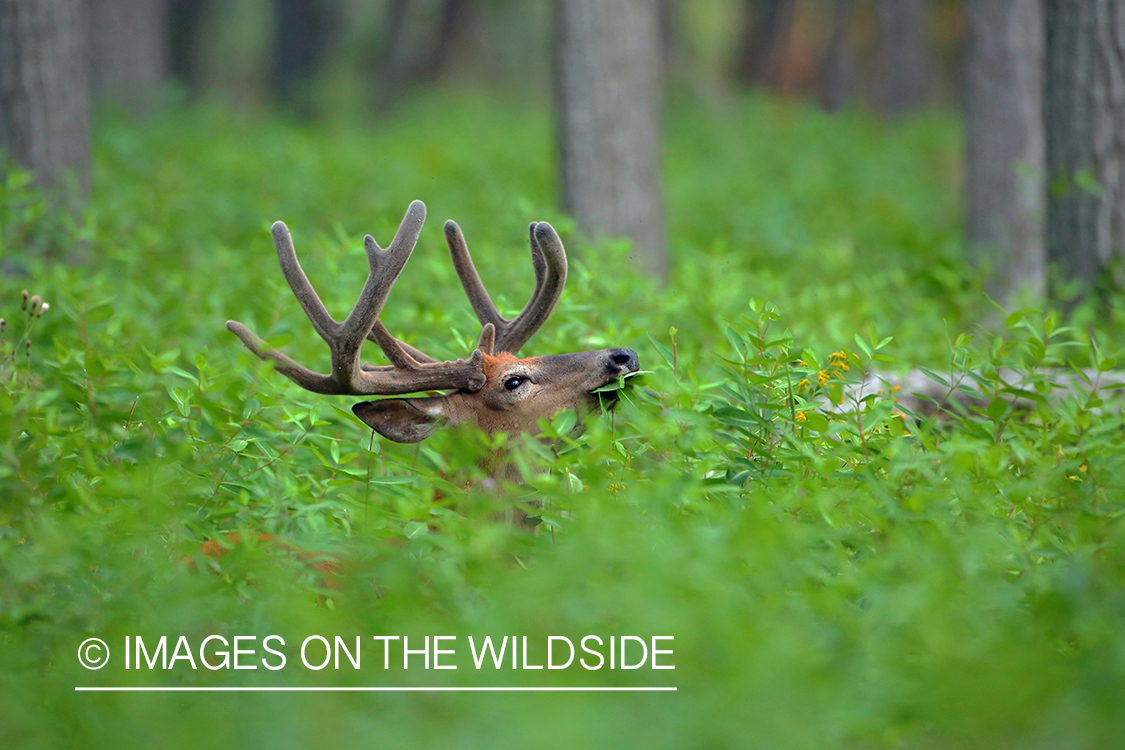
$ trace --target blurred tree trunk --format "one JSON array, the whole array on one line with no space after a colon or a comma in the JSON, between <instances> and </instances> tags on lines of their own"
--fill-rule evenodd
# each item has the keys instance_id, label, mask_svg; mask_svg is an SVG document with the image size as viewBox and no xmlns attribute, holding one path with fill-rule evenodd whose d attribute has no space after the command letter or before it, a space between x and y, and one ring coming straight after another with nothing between
<instances>
[{"instance_id":1,"label":"blurred tree trunk","mask_svg":"<svg viewBox=\"0 0 1125 750\"><path fill-rule=\"evenodd\" d=\"M877 104L884 113L894 115L913 109L926 99L929 69L929 41L927 33L927 14L930 6L927 0L876 0L876 7L879 30L878 55L878 82Z\"/></svg>"},{"instance_id":2,"label":"blurred tree trunk","mask_svg":"<svg viewBox=\"0 0 1125 750\"><path fill-rule=\"evenodd\" d=\"M76 208L84 198L89 180L89 83L82 0L0 0L0 148L19 166L33 172L39 184L50 191L66 205ZM76 176L75 191L68 191L64 176L69 172Z\"/></svg>"},{"instance_id":3,"label":"blurred tree trunk","mask_svg":"<svg viewBox=\"0 0 1125 750\"><path fill-rule=\"evenodd\" d=\"M835 0L831 35L827 49L821 63L822 89L822 105L827 112L838 112L852 96L856 73L856 64L848 45L848 34L856 6L856 0Z\"/></svg>"},{"instance_id":4,"label":"blurred tree trunk","mask_svg":"<svg viewBox=\"0 0 1125 750\"><path fill-rule=\"evenodd\" d=\"M211 6L210 0L170 0L168 12L167 33L168 57L168 73L192 94L198 94L201 86L199 74L200 33L203 27L206 15Z\"/></svg>"},{"instance_id":5,"label":"blurred tree trunk","mask_svg":"<svg viewBox=\"0 0 1125 750\"><path fill-rule=\"evenodd\" d=\"M387 3L383 24L382 45L376 67L376 92L379 103L383 108L394 105L411 86L419 82L434 83L446 73L457 50L479 27L480 3L475 0L442 0L435 16L436 24L432 23L424 3L411 2L407 0L391 0ZM410 37L417 35L420 30L425 40L424 44ZM419 14L425 18L426 23L418 24ZM423 52L412 54L414 48L421 48Z\"/></svg>"},{"instance_id":6,"label":"blurred tree trunk","mask_svg":"<svg viewBox=\"0 0 1125 750\"><path fill-rule=\"evenodd\" d=\"M382 43L376 64L375 87L377 102L382 107L392 106L401 96L409 78L410 66L406 52L405 36L409 0L388 0L383 22Z\"/></svg>"},{"instance_id":7,"label":"blurred tree trunk","mask_svg":"<svg viewBox=\"0 0 1125 750\"><path fill-rule=\"evenodd\" d=\"M1043 232L1047 197L1043 186L1046 153L1043 114L1043 60L1044 34L1041 0L967 0L968 39L966 54L967 204L967 240L978 260L991 259L995 274L994 294L1004 301L1015 288L1028 285L1037 295L1045 292L1046 260Z\"/></svg>"},{"instance_id":8,"label":"blurred tree trunk","mask_svg":"<svg viewBox=\"0 0 1125 750\"><path fill-rule=\"evenodd\" d=\"M555 0L555 67L561 195L565 208L573 214L580 230L588 235L626 236L633 240L633 257L641 271L662 276L667 272L660 161L661 77L660 70L661 52L658 4L649 0Z\"/></svg>"},{"instance_id":9,"label":"blurred tree trunk","mask_svg":"<svg viewBox=\"0 0 1125 750\"><path fill-rule=\"evenodd\" d=\"M743 0L742 22L737 50L735 54L734 73L736 80L746 85L764 85L773 87L778 84L779 70L794 16L795 0Z\"/></svg>"},{"instance_id":10,"label":"blurred tree trunk","mask_svg":"<svg viewBox=\"0 0 1125 750\"><path fill-rule=\"evenodd\" d=\"M311 88L312 78L323 55L327 32L327 21L325 10L317 0L274 0L274 41L272 83L273 92L276 101L299 116L311 116L315 102Z\"/></svg>"},{"instance_id":11,"label":"blurred tree trunk","mask_svg":"<svg viewBox=\"0 0 1125 750\"><path fill-rule=\"evenodd\" d=\"M1089 291L1112 258L1125 258L1125 0L1046 0L1044 7L1046 30L1046 84L1047 160L1050 182L1047 221L1048 260L1058 265L1065 278L1081 280L1084 291Z\"/></svg>"},{"instance_id":12,"label":"blurred tree trunk","mask_svg":"<svg viewBox=\"0 0 1125 750\"><path fill-rule=\"evenodd\" d=\"M450 57L450 53L471 23L475 4L469 0L444 0L439 13L438 27L426 55L419 64L418 76L423 80L431 82L437 80L446 69Z\"/></svg>"},{"instance_id":13,"label":"blurred tree trunk","mask_svg":"<svg viewBox=\"0 0 1125 750\"><path fill-rule=\"evenodd\" d=\"M124 103L135 113L143 112L152 106L157 92L164 79L167 65L167 5L165 0L86 0L92 91L95 97L102 97Z\"/></svg>"},{"instance_id":14,"label":"blurred tree trunk","mask_svg":"<svg viewBox=\"0 0 1125 750\"><path fill-rule=\"evenodd\" d=\"M685 55L686 55L683 29L683 14L680 0L658 0L658 11L661 45L661 69L665 77L673 77L684 69L686 64Z\"/></svg>"}]
</instances>

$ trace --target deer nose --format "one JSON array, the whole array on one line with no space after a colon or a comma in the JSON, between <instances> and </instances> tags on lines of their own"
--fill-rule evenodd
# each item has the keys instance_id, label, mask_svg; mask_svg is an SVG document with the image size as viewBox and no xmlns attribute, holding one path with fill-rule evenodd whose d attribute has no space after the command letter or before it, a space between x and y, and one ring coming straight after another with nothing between
<instances>
[{"instance_id":1,"label":"deer nose","mask_svg":"<svg viewBox=\"0 0 1125 750\"><path fill-rule=\"evenodd\" d=\"M626 372L635 372L639 370L639 359L637 353L630 349L610 349L607 368L611 374L616 375Z\"/></svg>"}]
</instances>

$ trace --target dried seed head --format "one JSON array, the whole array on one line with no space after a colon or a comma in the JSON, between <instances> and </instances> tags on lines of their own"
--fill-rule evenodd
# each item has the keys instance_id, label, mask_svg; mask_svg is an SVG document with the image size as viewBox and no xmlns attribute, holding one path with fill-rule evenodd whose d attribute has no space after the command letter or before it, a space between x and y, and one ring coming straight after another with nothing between
<instances>
[{"instance_id":1,"label":"dried seed head","mask_svg":"<svg viewBox=\"0 0 1125 750\"><path fill-rule=\"evenodd\" d=\"M22 297L22 301L21 310L26 310L29 297L29 291L25 289L21 291Z\"/></svg>"},{"instance_id":2,"label":"dried seed head","mask_svg":"<svg viewBox=\"0 0 1125 750\"><path fill-rule=\"evenodd\" d=\"M46 302L42 302L39 311L39 318L50 309L50 304Z\"/></svg>"},{"instance_id":3,"label":"dried seed head","mask_svg":"<svg viewBox=\"0 0 1125 750\"><path fill-rule=\"evenodd\" d=\"M42 301L40 295L35 295L30 298L30 307L29 316L37 316L39 312L39 308Z\"/></svg>"},{"instance_id":4,"label":"dried seed head","mask_svg":"<svg viewBox=\"0 0 1125 750\"><path fill-rule=\"evenodd\" d=\"M26 353L27 357L30 357L31 353L31 342L29 338L26 343Z\"/></svg>"},{"instance_id":5,"label":"dried seed head","mask_svg":"<svg viewBox=\"0 0 1125 750\"><path fill-rule=\"evenodd\" d=\"M4 333L6 329L6 321L4 318L0 318L0 334Z\"/></svg>"}]
</instances>

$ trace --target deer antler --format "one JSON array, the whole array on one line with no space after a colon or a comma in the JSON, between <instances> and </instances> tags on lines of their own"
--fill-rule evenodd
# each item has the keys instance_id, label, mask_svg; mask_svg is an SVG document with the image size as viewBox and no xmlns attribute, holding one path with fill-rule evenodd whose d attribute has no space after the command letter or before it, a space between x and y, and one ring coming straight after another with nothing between
<instances>
[{"instance_id":1,"label":"deer antler","mask_svg":"<svg viewBox=\"0 0 1125 750\"><path fill-rule=\"evenodd\" d=\"M529 234L533 267L536 281L534 290L528 302L520 313L510 321L501 317L482 282L473 263L461 230L454 221L446 221L445 232L455 268L472 306L485 331L491 326L495 329L494 348L514 355L533 336L550 314L561 294L567 276L567 262L564 248L555 230L546 222L530 223ZM486 347L486 336L482 334L480 349L491 355L493 347Z\"/></svg>"},{"instance_id":2,"label":"deer antler","mask_svg":"<svg viewBox=\"0 0 1125 750\"><path fill-rule=\"evenodd\" d=\"M326 375L308 369L276 349L267 349L264 341L239 322L227 321L227 327L258 357L275 362L277 370L305 389L318 393L333 395L397 395L429 390L464 389L477 392L485 383L482 351L479 347L469 359L439 362L393 337L378 319L389 293L413 250L424 222L426 210L422 201L414 201L410 205L393 241L384 251L369 234L364 243L370 267L368 278L353 310L343 322L338 322L330 316L298 262L288 228L281 221L273 224L272 233L282 271L294 294L316 331L328 345L331 353L331 373ZM392 365L382 367L360 366L360 351L364 339L374 340L381 348ZM487 324L480 340L484 346L492 336Z\"/></svg>"}]
</instances>

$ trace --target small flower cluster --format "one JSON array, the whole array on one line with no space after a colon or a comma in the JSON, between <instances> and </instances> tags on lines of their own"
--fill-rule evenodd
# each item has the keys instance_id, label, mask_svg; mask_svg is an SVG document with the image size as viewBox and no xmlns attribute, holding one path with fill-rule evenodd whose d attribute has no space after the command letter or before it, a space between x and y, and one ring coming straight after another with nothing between
<instances>
[{"instance_id":1,"label":"small flower cluster","mask_svg":"<svg viewBox=\"0 0 1125 750\"><path fill-rule=\"evenodd\" d=\"M26 289L21 291L21 311L27 314L27 324L10 354L3 354L0 358L0 364L10 361L15 357L15 352L19 350L22 343L25 356L30 357L31 353L31 341L28 335L33 326L50 308L50 304L44 301L39 294L32 295ZM7 330L7 320L0 317L0 348L7 349L5 337Z\"/></svg>"},{"instance_id":2,"label":"small flower cluster","mask_svg":"<svg viewBox=\"0 0 1125 750\"><path fill-rule=\"evenodd\" d=\"M828 367L818 371L817 376L818 382L821 387L826 386L831 379L844 379L844 374L850 370L850 365L847 363L849 358L847 353L842 350L830 354Z\"/></svg>"},{"instance_id":3,"label":"small flower cluster","mask_svg":"<svg viewBox=\"0 0 1125 750\"><path fill-rule=\"evenodd\" d=\"M849 356L844 350L830 354L828 366L817 371L816 376L817 386L823 388L833 379L843 380L846 372L850 371ZM811 387L811 381L807 377L801 379L795 386L795 393L803 393ZM806 366L805 361L801 360L798 365Z\"/></svg>"},{"instance_id":4,"label":"small flower cluster","mask_svg":"<svg viewBox=\"0 0 1125 750\"><path fill-rule=\"evenodd\" d=\"M29 317L40 318L50 307L49 303L43 301L40 295L29 295L29 291L25 289L21 291L22 299L22 303L21 310L29 313Z\"/></svg>"}]
</instances>

